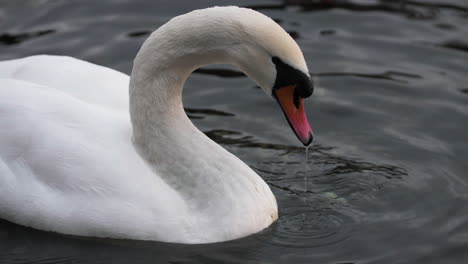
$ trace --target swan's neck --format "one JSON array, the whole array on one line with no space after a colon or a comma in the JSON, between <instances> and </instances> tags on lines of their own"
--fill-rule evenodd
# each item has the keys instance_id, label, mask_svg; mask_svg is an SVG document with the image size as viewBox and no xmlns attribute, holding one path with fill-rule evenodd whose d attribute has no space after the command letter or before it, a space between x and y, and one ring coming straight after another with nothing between
<instances>
[{"instance_id":1,"label":"swan's neck","mask_svg":"<svg viewBox=\"0 0 468 264\"><path fill-rule=\"evenodd\" d=\"M160 177L182 197L194 218L188 221L195 221L194 226L221 226L221 230L213 228L213 236L219 238L219 232L226 232L225 236L230 239L258 231L269 225L277 216L276 200L265 182L243 162L211 140L195 127L184 112L182 101L182 89L187 78L195 69L203 65L220 63L236 65L245 73L255 80L262 80L258 76L258 68L252 67L252 48L244 31L235 25L227 22L226 17L229 13L219 14L213 11L210 21L193 11L189 16L177 17L154 32L144 43L135 60L130 82L130 115L133 128L133 143L140 156L153 168L156 177ZM235 227L236 230L223 228L226 226ZM217 24L223 27L211 27Z\"/></svg>"},{"instance_id":2,"label":"swan's neck","mask_svg":"<svg viewBox=\"0 0 468 264\"><path fill-rule=\"evenodd\" d=\"M213 28L193 30L190 23L180 23L176 20L169 23L154 32L143 45L135 60L130 82L130 112L133 129L133 141L135 146L144 159L152 165L157 174L181 193L191 199L203 203L207 199L212 199L217 195L220 200L230 198L234 200L236 195L226 196L227 191L242 192L250 188L248 185L261 180L244 163L215 143L198 130L188 118L184 111L182 101L182 89L187 78L195 69L203 65L220 63L239 65L237 58L241 47L234 40L241 36L233 36L235 29L223 28L222 30L230 30L232 34L213 32Z\"/></svg>"},{"instance_id":3,"label":"swan's neck","mask_svg":"<svg viewBox=\"0 0 468 264\"><path fill-rule=\"evenodd\" d=\"M182 101L182 92L185 81L193 71L203 65L223 63L228 64L237 64L236 60L227 50L232 50L236 48L230 39L217 38L214 42L195 36L193 31L186 32L187 27L178 28L179 34L173 35L173 29L163 26L152 34L144 43L135 60L130 82L130 112L133 129L133 142L142 149L160 147L165 144L169 144L173 147L180 147L184 140L183 135L197 134L198 130L193 126L184 111Z\"/></svg>"}]
</instances>

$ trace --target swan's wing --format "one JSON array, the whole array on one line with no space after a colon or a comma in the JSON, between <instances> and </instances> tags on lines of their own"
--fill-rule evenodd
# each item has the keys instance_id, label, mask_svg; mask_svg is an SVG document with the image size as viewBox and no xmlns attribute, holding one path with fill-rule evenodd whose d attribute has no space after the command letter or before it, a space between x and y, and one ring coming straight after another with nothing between
<instances>
[{"instance_id":1,"label":"swan's wing","mask_svg":"<svg viewBox=\"0 0 468 264\"><path fill-rule=\"evenodd\" d=\"M70 57L62 56L39 55L24 58L0 62L0 78L21 80L51 88L59 89L61 91L86 102L128 112L128 90L129 76L115 70Z\"/></svg>"},{"instance_id":2,"label":"swan's wing","mask_svg":"<svg viewBox=\"0 0 468 264\"><path fill-rule=\"evenodd\" d=\"M58 224L56 230L66 228L67 218L80 208L89 208L91 200L98 204L102 205L100 197L110 196L109 192L119 186L120 179L111 180L110 175L115 174L114 167L109 165L111 159L102 151L107 144L104 135L110 125L117 130L113 122L116 119L111 116L103 120L103 112L110 112L108 108L89 105L56 89L13 79L0 79L0 217L21 224L47 230L54 230L53 225ZM100 166L106 168L108 173L97 174L102 170ZM103 125L101 130L96 129L99 122ZM94 215L90 214L91 218L96 219Z\"/></svg>"},{"instance_id":3,"label":"swan's wing","mask_svg":"<svg viewBox=\"0 0 468 264\"><path fill-rule=\"evenodd\" d=\"M113 111L105 107L86 103L56 89L22 81L7 79L0 79L0 157L15 176L15 181L24 180L25 186L33 186L34 182L39 182L45 186L51 183L59 190L70 188L82 191L86 189L100 186L95 180L101 180L103 186L115 186L115 165L109 164L114 159L129 159L133 153L127 150L124 154L121 149L131 147L130 140L131 134L129 125L128 114L123 114L119 111ZM109 172L98 176L89 174L102 171L102 166ZM0 177L0 186L6 182L3 173ZM107 175L114 173L114 177Z\"/></svg>"},{"instance_id":4,"label":"swan's wing","mask_svg":"<svg viewBox=\"0 0 468 264\"><path fill-rule=\"evenodd\" d=\"M166 234L166 230L173 229L181 237L187 235L183 229L178 228L180 221L185 221L184 217L174 218L185 211L185 203L177 193L152 171L134 150L130 140L131 136L130 122L128 113L84 102L56 89L22 81L0 78L0 217L23 225L70 234L110 237L122 237L144 239L163 239L170 240L170 232Z\"/></svg>"}]
</instances>

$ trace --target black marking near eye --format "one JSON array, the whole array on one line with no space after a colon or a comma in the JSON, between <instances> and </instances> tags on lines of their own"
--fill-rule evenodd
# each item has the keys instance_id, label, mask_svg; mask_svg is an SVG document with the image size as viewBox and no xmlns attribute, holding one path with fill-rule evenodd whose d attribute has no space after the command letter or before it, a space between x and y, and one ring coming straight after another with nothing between
<instances>
[{"instance_id":1,"label":"black marking near eye","mask_svg":"<svg viewBox=\"0 0 468 264\"><path fill-rule=\"evenodd\" d=\"M309 76L308 76L303 72L283 62L280 58L275 56L271 58L276 67L277 72L276 79L275 83L273 87L273 92L278 89L280 89L287 86L294 85L296 86L294 93L294 104L298 107L299 102L299 98L307 98L311 96L313 92L314 88L313 84Z\"/></svg>"}]
</instances>

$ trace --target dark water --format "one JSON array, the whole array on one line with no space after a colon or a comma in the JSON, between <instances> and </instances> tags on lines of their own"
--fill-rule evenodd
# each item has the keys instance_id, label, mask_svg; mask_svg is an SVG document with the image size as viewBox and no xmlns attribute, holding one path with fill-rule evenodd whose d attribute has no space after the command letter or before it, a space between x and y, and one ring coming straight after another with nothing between
<instances>
[{"instance_id":1,"label":"dark water","mask_svg":"<svg viewBox=\"0 0 468 264\"><path fill-rule=\"evenodd\" d=\"M0 263L387 263L466 263L468 259L468 15L468 2L462 0L360 1L289 1L235 1L237 5L249 6L271 16L293 35L303 49L310 69L318 82L318 88L306 105L309 117L316 133L316 139L309 149L308 187L304 195L304 151L288 126L278 106L249 80L230 68L210 67L192 75L183 94L186 110L198 127L257 171L270 185L278 200L280 217L276 224L263 232L240 240L210 245L187 246L154 242L122 241L65 236L31 229L0 221ZM0 0L0 59L8 59L43 53L69 55L129 73L134 56L147 35L170 18L193 9L211 6L211 1L114 1ZM215 1L219 5L226 5L229 1Z\"/></svg>"}]
</instances>

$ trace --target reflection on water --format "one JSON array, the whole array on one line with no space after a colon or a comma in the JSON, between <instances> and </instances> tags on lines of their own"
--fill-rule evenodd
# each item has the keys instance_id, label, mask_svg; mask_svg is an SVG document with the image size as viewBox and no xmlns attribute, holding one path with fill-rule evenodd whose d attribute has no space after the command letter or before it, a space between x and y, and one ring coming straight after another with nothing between
<instances>
[{"instance_id":1,"label":"reflection on water","mask_svg":"<svg viewBox=\"0 0 468 264\"><path fill-rule=\"evenodd\" d=\"M280 145L282 144L276 144L256 142L252 136L243 136L241 132L231 131L227 130L215 129L217 130L203 131L207 136L219 144L224 145L233 145L237 147L244 148L252 148L267 149L282 150L287 151L284 153L289 153L293 151L303 150L303 147Z\"/></svg>"},{"instance_id":2,"label":"reflection on water","mask_svg":"<svg viewBox=\"0 0 468 264\"><path fill-rule=\"evenodd\" d=\"M314 73L310 73L312 77L328 77L347 76L363 78L377 79L397 81L406 83L405 78L420 79L423 78L416 74L394 71L388 71L380 73L370 73L348 72L328 72ZM225 69L219 68L212 67L208 68L202 68L198 69L193 73L199 74L203 74L221 77L228 78L242 77L246 77L242 72L230 69Z\"/></svg>"},{"instance_id":3,"label":"reflection on water","mask_svg":"<svg viewBox=\"0 0 468 264\"><path fill-rule=\"evenodd\" d=\"M421 79L422 77L418 75L409 73L406 73L394 71L385 71L387 72L371 74L373 73L364 73L342 72L319 73L311 74L312 76L319 77L342 76L348 76L364 78L376 79L389 80L401 82L406 82L403 78L412 78Z\"/></svg>"},{"instance_id":4,"label":"reflection on water","mask_svg":"<svg viewBox=\"0 0 468 264\"><path fill-rule=\"evenodd\" d=\"M211 75L221 77L231 78L236 77L246 77L246 75L239 71L229 69L213 68L200 68L196 70L195 69L194 73L201 74Z\"/></svg>"},{"instance_id":5,"label":"reflection on water","mask_svg":"<svg viewBox=\"0 0 468 264\"><path fill-rule=\"evenodd\" d=\"M450 41L439 45L442 47L443 47L459 51L464 52L468 52L468 44L458 41Z\"/></svg>"},{"instance_id":6,"label":"reflection on water","mask_svg":"<svg viewBox=\"0 0 468 264\"><path fill-rule=\"evenodd\" d=\"M35 32L19 33L14 34L10 33L6 33L0 34L0 44L7 45L15 45L30 39L39 37L50 34L54 33L57 31L49 29L51 30L43 30Z\"/></svg>"},{"instance_id":7,"label":"reflection on water","mask_svg":"<svg viewBox=\"0 0 468 264\"><path fill-rule=\"evenodd\" d=\"M206 116L234 116L234 114L217 110L209 109L189 108L185 107L184 109L187 114L189 118L194 119L202 119Z\"/></svg>"},{"instance_id":8,"label":"reflection on water","mask_svg":"<svg viewBox=\"0 0 468 264\"><path fill-rule=\"evenodd\" d=\"M145 37L149 36L149 35L153 32L149 30L143 30L139 31L136 31L128 33L127 35L132 38Z\"/></svg>"},{"instance_id":9,"label":"reflection on water","mask_svg":"<svg viewBox=\"0 0 468 264\"><path fill-rule=\"evenodd\" d=\"M332 9L342 9L357 12L373 12L377 11L391 13L401 14L413 19L422 19L426 20L433 19L438 15L437 9L449 9L464 12L468 12L468 7L461 6L453 4L440 2L441 3L429 3L420 1L392 0L355 1L345 0L316 1L306 0L286 0L282 3L274 4L267 4L249 5L248 7L258 10L267 9L284 9L291 6L298 6L304 11L320 11Z\"/></svg>"}]
</instances>

